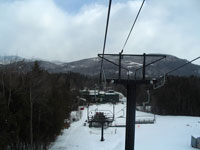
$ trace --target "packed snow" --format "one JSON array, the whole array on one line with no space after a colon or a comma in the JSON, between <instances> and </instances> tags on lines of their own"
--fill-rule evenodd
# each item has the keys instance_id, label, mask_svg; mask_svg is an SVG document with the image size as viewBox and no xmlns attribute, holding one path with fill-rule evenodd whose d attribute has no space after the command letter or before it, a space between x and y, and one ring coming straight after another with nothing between
<instances>
[{"instance_id":1,"label":"packed snow","mask_svg":"<svg viewBox=\"0 0 200 150\"><path fill-rule=\"evenodd\" d=\"M127 64L131 66L129 67L134 66L142 66L143 64L135 62L129 61Z\"/></svg>"},{"instance_id":2,"label":"packed snow","mask_svg":"<svg viewBox=\"0 0 200 150\"><path fill-rule=\"evenodd\" d=\"M165 116L155 115L156 121L154 124L135 124L136 131L135 150L196 150L191 147L191 136L196 135L200 136L200 117L173 116ZM125 127L109 127L104 130L104 137L105 141L101 142L100 140L101 136L101 129L92 127L89 129L88 124L84 127L85 121L87 118L87 108L85 108L82 114L82 118L78 121L71 123L71 126L67 129L63 130L63 134L58 137L56 141L52 145L50 149L53 150L125 150ZM89 107L89 112L94 111L110 110L110 112L115 111L115 120L112 125L125 124L126 108L126 102L115 105L114 110L112 104L93 105ZM149 113L140 112L136 111L136 119L154 117L154 115Z\"/></svg>"}]
</instances>

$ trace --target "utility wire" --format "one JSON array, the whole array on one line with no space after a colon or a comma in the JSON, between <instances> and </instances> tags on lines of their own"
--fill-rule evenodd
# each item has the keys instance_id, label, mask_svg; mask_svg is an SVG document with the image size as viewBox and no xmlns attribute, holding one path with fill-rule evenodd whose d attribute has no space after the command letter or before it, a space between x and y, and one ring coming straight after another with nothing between
<instances>
[{"instance_id":1,"label":"utility wire","mask_svg":"<svg viewBox=\"0 0 200 150\"><path fill-rule=\"evenodd\" d=\"M126 40L121 51L121 55L122 54L125 47L129 38L134 27L136 23L142 8L145 1L146 0L143 0L143 1L138 12L136 17L134 21L130 31Z\"/></svg>"},{"instance_id":2,"label":"utility wire","mask_svg":"<svg viewBox=\"0 0 200 150\"><path fill-rule=\"evenodd\" d=\"M106 27L104 41L103 47L103 51L101 63L100 76L100 82L102 82L102 77L103 69L103 65L105 50L107 35L108 27L109 23L110 13L112 0L109 0L109 4L107 18Z\"/></svg>"}]
</instances>

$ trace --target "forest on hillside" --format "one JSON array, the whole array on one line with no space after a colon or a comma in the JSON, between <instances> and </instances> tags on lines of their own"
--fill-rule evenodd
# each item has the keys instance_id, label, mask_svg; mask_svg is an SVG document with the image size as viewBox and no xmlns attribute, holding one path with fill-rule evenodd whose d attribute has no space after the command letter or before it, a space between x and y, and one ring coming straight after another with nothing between
<instances>
[{"instance_id":1,"label":"forest on hillside","mask_svg":"<svg viewBox=\"0 0 200 150\"><path fill-rule=\"evenodd\" d=\"M49 74L47 71L41 70L37 62L36 61L31 71L25 73L20 71L12 66L7 66L0 70L0 76L0 143L0 149L5 150L30 150L48 149L49 144L54 141L57 135L59 135L64 127L64 119L69 118L70 112L78 106L74 105L74 104L79 94L79 90L85 87L94 85L94 79L76 73L58 74Z\"/></svg>"},{"instance_id":2,"label":"forest on hillside","mask_svg":"<svg viewBox=\"0 0 200 150\"><path fill-rule=\"evenodd\" d=\"M177 115L196 116L200 116L200 78L195 76L186 77L174 76L168 76L166 80L165 85L162 87L157 89L153 89L149 87L145 87L143 86L138 88L137 100L138 104L142 104L142 102L147 101L147 97L146 90L150 90L151 95L150 98L150 104L148 104L152 106L152 112L157 114L164 115Z\"/></svg>"},{"instance_id":3,"label":"forest on hillside","mask_svg":"<svg viewBox=\"0 0 200 150\"><path fill-rule=\"evenodd\" d=\"M200 78L195 76L185 77L171 76L167 78L167 81L165 85L161 88L153 91L152 96L152 104L155 112L159 114L176 115L198 116L200 116Z\"/></svg>"}]
</instances>

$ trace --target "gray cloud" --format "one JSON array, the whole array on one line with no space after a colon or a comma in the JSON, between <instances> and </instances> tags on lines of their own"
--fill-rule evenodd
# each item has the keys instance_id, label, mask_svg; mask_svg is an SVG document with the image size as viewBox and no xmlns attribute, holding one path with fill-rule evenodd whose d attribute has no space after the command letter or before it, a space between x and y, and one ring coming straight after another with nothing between
<instances>
[{"instance_id":1,"label":"gray cloud","mask_svg":"<svg viewBox=\"0 0 200 150\"><path fill-rule=\"evenodd\" d=\"M102 49L106 19L107 7L103 5L93 3L85 5L76 13L71 13L66 10L62 9L55 4L53 0L23 0L18 1L0 2L0 53L3 55L12 54L30 58L34 57L39 58L52 60L71 61L91 57L96 57L97 53L101 53ZM175 55L182 58L191 59L199 55L200 44L200 29L198 28L200 24L200 0L183 0L179 1L169 0L162 1L158 0L147 0L136 25L124 51L126 53L165 53ZM140 5L141 1L134 0L136 1L130 1L113 3L112 7L106 52L109 53L118 53L121 49Z\"/></svg>"}]
</instances>

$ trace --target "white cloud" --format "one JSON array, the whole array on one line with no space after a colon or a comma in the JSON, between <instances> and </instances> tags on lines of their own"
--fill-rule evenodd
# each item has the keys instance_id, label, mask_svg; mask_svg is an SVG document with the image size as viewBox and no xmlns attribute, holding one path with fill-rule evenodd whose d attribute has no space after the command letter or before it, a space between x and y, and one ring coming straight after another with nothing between
<instances>
[{"instance_id":1,"label":"white cloud","mask_svg":"<svg viewBox=\"0 0 200 150\"><path fill-rule=\"evenodd\" d=\"M107 10L106 6L97 4L85 5L76 13L71 13L66 10L61 9L55 4L53 0L22 0L20 1L0 2L0 53L4 55L9 54L17 54L26 57L38 57L43 59L69 61L92 57L96 57L98 53L102 52L103 41L105 29ZM199 56L200 42L200 31L199 27L200 23L200 0L183 0L179 1L169 0L162 1L158 0L148 0L145 4L136 25L124 51L127 53L166 53L175 55L179 57L190 59ZM130 1L114 3L112 6L106 53L118 53L121 49L132 24L134 18L142 1L134 0L135 1Z\"/></svg>"}]
</instances>

